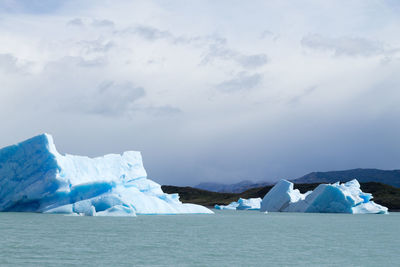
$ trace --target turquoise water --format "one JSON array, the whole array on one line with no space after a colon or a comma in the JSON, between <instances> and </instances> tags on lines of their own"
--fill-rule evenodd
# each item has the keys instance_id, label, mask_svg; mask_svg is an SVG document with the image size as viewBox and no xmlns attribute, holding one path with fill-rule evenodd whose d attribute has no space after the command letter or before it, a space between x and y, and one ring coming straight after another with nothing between
<instances>
[{"instance_id":1,"label":"turquoise water","mask_svg":"<svg viewBox=\"0 0 400 267\"><path fill-rule=\"evenodd\" d=\"M294 213L273 213L265 214L255 211L216 211L215 215L140 216L131 218L118 217L78 217L58 215L19 213L0 213L0 265L21 266L64 266L69 265L92 266L139 266L143 265L160 266L323 266L400 266L400 213L393 213L386 215L308 214Z\"/></svg>"}]
</instances>

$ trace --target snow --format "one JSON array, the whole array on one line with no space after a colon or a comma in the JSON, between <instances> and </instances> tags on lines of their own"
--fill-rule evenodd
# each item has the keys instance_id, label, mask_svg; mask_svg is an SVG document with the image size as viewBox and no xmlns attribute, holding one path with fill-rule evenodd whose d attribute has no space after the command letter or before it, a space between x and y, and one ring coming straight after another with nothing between
<instances>
[{"instance_id":1,"label":"snow","mask_svg":"<svg viewBox=\"0 0 400 267\"><path fill-rule=\"evenodd\" d=\"M214 207L215 209L224 210L259 210L260 208L261 198L252 198L248 199L238 198L240 199L236 202L232 202L228 205L215 205Z\"/></svg>"},{"instance_id":2,"label":"snow","mask_svg":"<svg viewBox=\"0 0 400 267\"><path fill-rule=\"evenodd\" d=\"M302 194L297 189L293 189L293 183L285 180L281 180L265 195L261 203L260 211L279 212L304 212L327 213L350 213L354 214L361 213L372 213L383 214L388 212L387 208L373 202L371 194L362 192L358 181L354 180L341 184L338 182L334 184L321 184L313 191Z\"/></svg>"},{"instance_id":3,"label":"snow","mask_svg":"<svg viewBox=\"0 0 400 267\"><path fill-rule=\"evenodd\" d=\"M180 203L178 194L165 194L162 190L160 185L151 180L147 179L147 174L143 166L141 154L135 151L128 151L121 154L110 154L102 157L92 158L82 156L62 155L57 152L52 136L48 134L42 134L15 145L0 149L0 211L22 211L52 213L60 213L93 216L134 216L138 214L171 214L194 213L213 213L208 209L199 205Z\"/></svg>"}]
</instances>

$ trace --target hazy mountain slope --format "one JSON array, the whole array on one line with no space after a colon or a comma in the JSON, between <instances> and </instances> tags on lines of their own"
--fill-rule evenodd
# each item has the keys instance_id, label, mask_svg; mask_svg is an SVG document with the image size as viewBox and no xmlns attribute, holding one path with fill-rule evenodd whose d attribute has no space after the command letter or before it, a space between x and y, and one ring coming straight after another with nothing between
<instances>
[{"instance_id":1,"label":"hazy mountain slope","mask_svg":"<svg viewBox=\"0 0 400 267\"><path fill-rule=\"evenodd\" d=\"M338 181L343 182L349 181L353 179L357 179L360 183L369 182L376 182L394 186L396 187L400 187L400 170L390 170L368 169L353 169L349 170L339 171L317 172L313 172L299 178L293 180L294 183L302 184L305 183L333 183Z\"/></svg>"}]
</instances>

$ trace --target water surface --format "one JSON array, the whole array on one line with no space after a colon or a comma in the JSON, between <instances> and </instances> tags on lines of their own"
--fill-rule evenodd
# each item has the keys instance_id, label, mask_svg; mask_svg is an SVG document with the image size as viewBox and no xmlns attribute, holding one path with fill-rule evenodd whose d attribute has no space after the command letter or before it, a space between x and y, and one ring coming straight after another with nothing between
<instances>
[{"instance_id":1,"label":"water surface","mask_svg":"<svg viewBox=\"0 0 400 267\"><path fill-rule=\"evenodd\" d=\"M310 214L294 213L273 213L265 214L255 211L216 211L215 215L185 215L122 217L87 217L24 213L0 213L0 265L21 266L63 266L67 265L102 266L139 266L143 265L162 266L326 266L400 266L400 213L393 213L386 215Z\"/></svg>"}]
</instances>

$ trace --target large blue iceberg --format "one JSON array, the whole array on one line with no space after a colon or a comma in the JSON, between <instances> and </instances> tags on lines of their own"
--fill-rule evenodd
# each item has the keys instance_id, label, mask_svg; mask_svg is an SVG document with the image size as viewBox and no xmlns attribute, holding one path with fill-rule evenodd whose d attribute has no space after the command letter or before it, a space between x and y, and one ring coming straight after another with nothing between
<instances>
[{"instance_id":1,"label":"large blue iceberg","mask_svg":"<svg viewBox=\"0 0 400 267\"><path fill-rule=\"evenodd\" d=\"M231 202L230 204L226 205L220 205L216 204L214 207L215 209L222 210L260 210L260 206L262 199L260 198L251 198L247 199L239 198L240 199L236 202Z\"/></svg>"},{"instance_id":2,"label":"large blue iceberg","mask_svg":"<svg viewBox=\"0 0 400 267\"><path fill-rule=\"evenodd\" d=\"M286 180L281 180L265 195L261 203L260 211L277 212L302 212L325 213L350 213L352 214L365 213L384 214L388 212L387 208L372 201L372 195L361 191L359 182L354 180L341 184L338 182L334 184L321 184L314 190L303 194L297 189L293 189L293 183Z\"/></svg>"},{"instance_id":3,"label":"large blue iceberg","mask_svg":"<svg viewBox=\"0 0 400 267\"><path fill-rule=\"evenodd\" d=\"M48 134L42 134L15 145L0 149L0 211L11 211L57 213L96 216L134 216L138 214L172 214L195 213L214 213L210 210L200 205L180 203L178 194L165 194L162 190L160 185L148 179L142 163L142 158L140 152L132 151L125 152L121 155L117 154L111 154L95 158L90 158L82 156L62 155L57 152L52 136Z\"/></svg>"}]
</instances>

